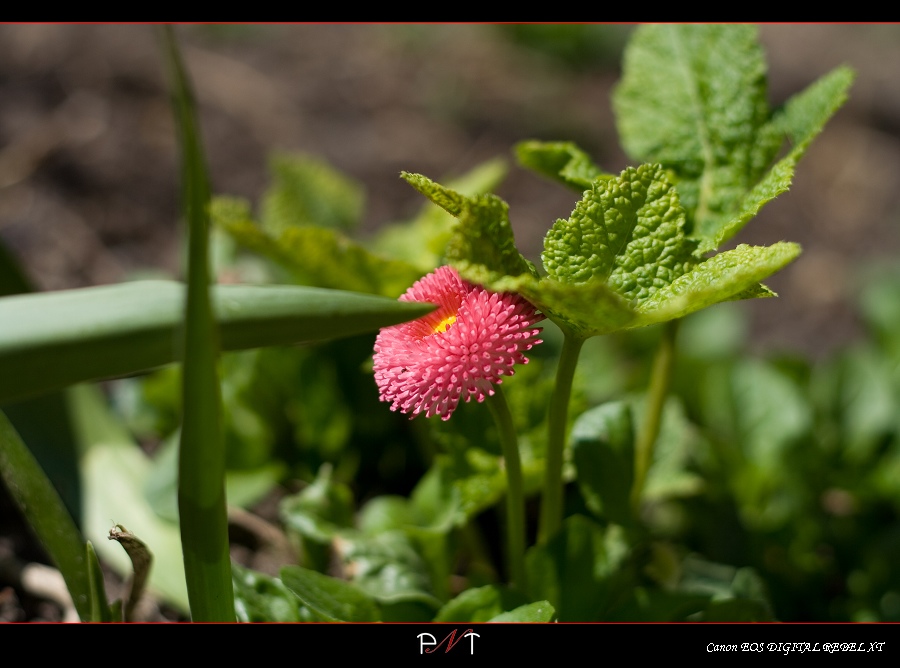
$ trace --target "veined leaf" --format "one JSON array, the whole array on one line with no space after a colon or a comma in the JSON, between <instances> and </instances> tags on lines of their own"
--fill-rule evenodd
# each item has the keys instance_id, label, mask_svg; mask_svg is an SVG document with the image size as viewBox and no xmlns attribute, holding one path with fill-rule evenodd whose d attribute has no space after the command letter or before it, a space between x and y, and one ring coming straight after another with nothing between
<instances>
[{"instance_id":1,"label":"veined leaf","mask_svg":"<svg viewBox=\"0 0 900 668\"><path fill-rule=\"evenodd\" d=\"M784 267L799 255L800 247L797 243L781 242L768 247L756 247L741 245L732 250L715 255L671 283L638 306L641 315L631 326L643 326L682 317L688 314L719 302L746 296L770 296L772 291L758 289L758 282Z\"/></svg>"},{"instance_id":2,"label":"veined leaf","mask_svg":"<svg viewBox=\"0 0 900 668\"><path fill-rule=\"evenodd\" d=\"M636 29L623 57L623 77L612 98L625 151L638 160L658 162L673 170L693 234L708 236L768 167L782 143L783 135L770 121L770 113L766 97L766 68L756 26L727 24L678 25L670 24L647 24Z\"/></svg>"},{"instance_id":3,"label":"veined leaf","mask_svg":"<svg viewBox=\"0 0 900 668\"><path fill-rule=\"evenodd\" d=\"M564 283L580 284L595 280L602 281L627 300L642 301L686 272L698 259L692 255L696 244L686 239L684 232L684 211L680 204L678 194L669 182L660 166L648 164L636 168L626 168L619 177L595 182L579 203L568 220L558 220L545 237L542 259L549 276Z\"/></svg>"},{"instance_id":4,"label":"veined leaf","mask_svg":"<svg viewBox=\"0 0 900 668\"><path fill-rule=\"evenodd\" d=\"M452 235L453 216L441 208L430 203L425 204L413 220L396 223L382 227L367 246L376 253L412 264L419 269L423 275L444 263L445 249ZM492 192L503 180L509 171L506 159L496 158L479 165L460 176L447 181L448 187L459 193L469 197Z\"/></svg>"},{"instance_id":5,"label":"veined leaf","mask_svg":"<svg viewBox=\"0 0 900 668\"><path fill-rule=\"evenodd\" d=\"M403 178L439 206L459 219L446 252L448 261L455 266L459 263L482 266L490 272L493 279L524 274L537 276L537 272L531 263L523 257L516 247L508 215L508 205L495 195L483 195L468 197L440 185L421 175L403 172Z\"/></svg>"},{"instance_id":6,"label":"veined leaf","mask_svg":"<svg viewBox=\"0 0 900 668\"><path fill-rule=\"evenodd\" d=\"M505 203L493 196L468 198L416 174L405 177L429 197L460 217L447 252L449 262L468 280L498 292L518 292L563 329L583 338L674 319L723 300L773 296L759 281L786 265L799 253L799 246L785 243L766 249L743 247L703 260L696 251L697 241L684 235L685 217L677 193L659 164L625 169L619 177L595 180L568 220L559 220L547 234L542 259L549 276L539 278L533 266L516 249Z\"/></svg>"},{"instance_id":7,"label":"veined leaf","mask_svg":"<svg viewBox=\"0 0 900 668\"><path fill-rule=\"evenodd\" d=\"M639 160L659 162L670 171L687 213L687 234L699 240L701 253L714 249L735 235L765 204L789 188L796 164L808 146L844 101L855 73L847 67L838 68L789 101L783 111L773 114L766 99L766 66L755 26L713 24L691 25L650 25L638 27L624 55L623 77L612 98L625 151ZM789 154L771 167L786 137L792 145Z\"/></svg>"},{"instance_id":8,"label":"veined leaf","mask_svg":"<svg viewBox=\"0 0 900 668\"><path fill-rule=\"evenodd\" d=\"M718 227L698 231L704 238L701 244L701 251L714 249L731 238L751 219L757 214L764 204L788 190L793 179L795 167L806 151L811 142L822 130L825 124L846 101L849 88L856 74L849 67L839 67L788 101L783 111L774 121L786 134L793 146L788 154L776 163L772 168L742 199L736 210Z\"/></svg>"},{"instance_id":9,"label":"veined leaf","mask_svg":"<svg viewBox=\"0 0 900 668\"><path fill-rule=\"evenodd\" d=\"M530 140L518 144L515 148L517 158L520 164L548 178L559 182L579 192L589 189L596 178L613 178L615 175L605 173L593 162L589 156L572 142L545 142Z\"/></svg>"},{"instance_id":10,"label":"veined leaf","mask_svg":"<svg viewBox=\"0 0 900 668\"><path fill-rule=\"evenodd\" d=\"M26 397L80 382L143 372L178 360L177 336L185 297L183 285L173 281L141 281L105 286L0 298L0 370L0 402ZM222 350L239 350L257 347L313 342L355 335L418 317L434 309L431 305L401 302L378 296L298 286L217 285L212 288L213 306L219 322Z\"/></svg>"}]
</instances>

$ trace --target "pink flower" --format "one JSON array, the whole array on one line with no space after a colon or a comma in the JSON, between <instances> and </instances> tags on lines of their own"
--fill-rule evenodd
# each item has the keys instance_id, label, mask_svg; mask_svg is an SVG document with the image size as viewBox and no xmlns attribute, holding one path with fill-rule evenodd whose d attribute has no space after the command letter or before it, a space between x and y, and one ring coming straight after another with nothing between
<instances>
[{"instance_id":1,"label":"pink flower","mask_svg":"<svg viewBox=\"0 0 900 668\"><path fill-rule=\"evenodd\" d=\"M446 421L463 398L467 403L473 396L480 402L494 393L493 384L501 384L503 375L514 375L514 364L529 362L523 353L542 341L536 338L541 329L532 327L543 318L527 300L513 293L494 293L464 280L450 266L442 266L415 283L399 300L429 302L439 305L436 310L417 320L381 329L376 339L374 361L375 379L380 391L380 399L391 403L391 410L412 413L412 417L424 412L427 417L438 415Z\"/></svg>"}]
</instances>

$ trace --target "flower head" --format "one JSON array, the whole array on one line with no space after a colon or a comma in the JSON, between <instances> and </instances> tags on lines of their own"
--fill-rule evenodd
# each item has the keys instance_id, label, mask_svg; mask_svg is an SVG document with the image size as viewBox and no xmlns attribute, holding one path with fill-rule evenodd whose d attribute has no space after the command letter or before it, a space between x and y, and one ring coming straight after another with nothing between
<instances>
[{"instance_id":1,"label":"flower head","mask_svg":"<svg viewBox=\"0 0 900 668\"><path fill-rule=\"evenodd\" d=\"M412 413L412 417L424 412L427 417L438 415L446 421L463 398L467 402L474 397L480 402L494 393L493 384L502 384L502 376L514 374L514 364L529 362L523 353L542 341L536 337L541 329L532 327L543 319L531 304L519 295L508 293L494 293L466 281L450 266L442 266L415 283L399 299L403 301L433 302L439 306L433 312L416 320L381 329L376 339L374 361L375 379L380 391L380 399L391 403L391 410Z\"/></svg>"}]
</instances>

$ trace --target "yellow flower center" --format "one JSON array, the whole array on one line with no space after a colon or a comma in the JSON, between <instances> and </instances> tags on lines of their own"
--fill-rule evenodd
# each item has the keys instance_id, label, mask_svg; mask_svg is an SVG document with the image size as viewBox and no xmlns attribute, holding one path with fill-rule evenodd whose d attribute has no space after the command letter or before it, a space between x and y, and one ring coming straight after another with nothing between
<instances>
[{"instance_id":1,"label":"yellow flower center","mask_svg":"<svg viewBox=\"0 0 900 668\"><path fill-rule=\"evenodd\" d=\"M434 326L434 333L442 333L446 331L450 326L454 324L457 318L455 314L451 314L446 317Z\"/></svg>"}]
</instances>

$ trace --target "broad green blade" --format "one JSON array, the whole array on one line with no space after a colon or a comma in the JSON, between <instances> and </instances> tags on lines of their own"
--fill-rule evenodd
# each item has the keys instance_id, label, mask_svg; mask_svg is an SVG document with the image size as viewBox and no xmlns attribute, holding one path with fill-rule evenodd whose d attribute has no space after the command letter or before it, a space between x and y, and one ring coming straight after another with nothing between
<instances>
[{"instance_id":1,"label":"broad green blade","mask_svg":"<svg viewBox=\"0 0 900 668\"><path fill-rule=\"evenodd\" d=\"M0 404L78 383L138 373L178 360L177 334L184 306L184 284L172 281L139 281L114 285L0 298ZM278 286L219 285L212 288L213 303L218 319L223 350L229 351L268 346L315 342L360 334L418 317L434 309L430 304L404 303L384 297L300 286Z\"/></svg>"},{"instance_id":2,"label":"broad green blade","mask_svg":"<svg viewBox=\"0 0 900 668\"><path fill-rule=\"evenodd\" d=\"M22 441L4 414L0 411L0 474L9 492L56 566L62 574L78 614L83 621L92 619L91 598L91 588L84 540L58 494L31 453Z\"/></svg>"}]
</instances>

